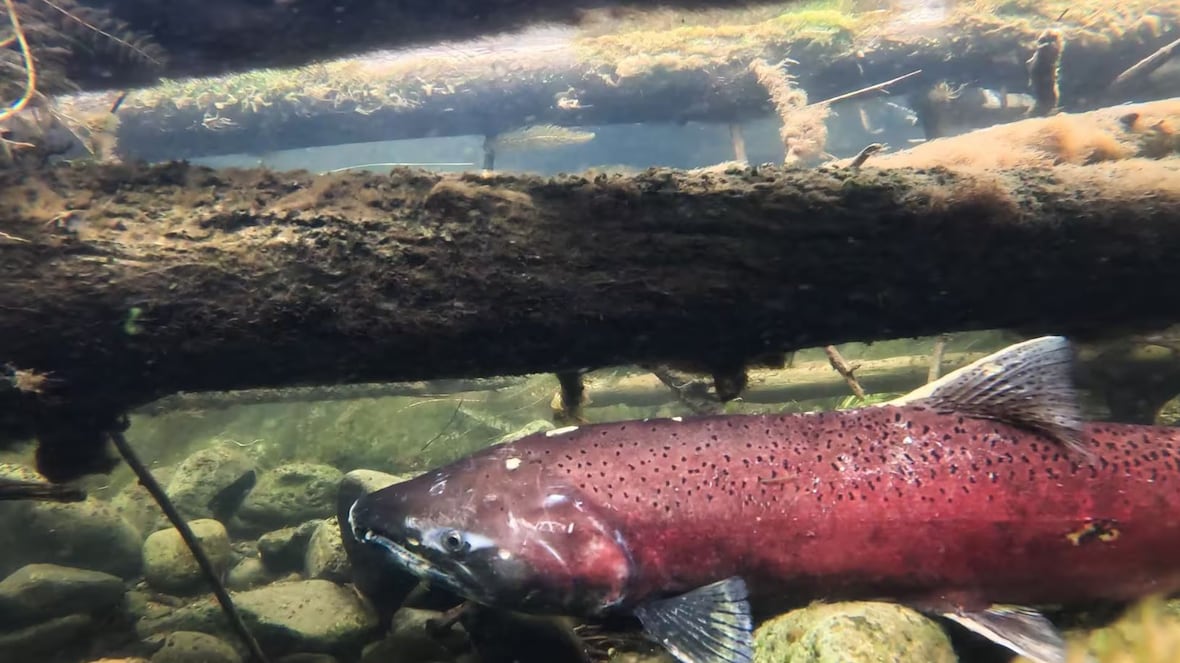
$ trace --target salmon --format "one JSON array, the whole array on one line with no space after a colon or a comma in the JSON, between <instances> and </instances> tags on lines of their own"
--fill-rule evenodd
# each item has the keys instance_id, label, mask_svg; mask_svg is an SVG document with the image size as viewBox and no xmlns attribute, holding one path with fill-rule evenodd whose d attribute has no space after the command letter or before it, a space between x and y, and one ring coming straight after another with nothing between
<instances>
[{"instance_id":1,"label":"salmon","mask_svg":"<svg viewBox=\"0 0 1180 663\"><path fill-rule=\"evenodd\" d=\"M1039 610L1180 592L1180 428L1082 421L1072 380L1072 351L1065 337L1048 336L1009 346L891 403L852 410L802 414L705 416L589 425L548 431L487 449L408 481L359 497L348 513L354 538L381 551L388 563L481 604L527 612L597 617L621 612L638 617L646 632L684 663L744 663L752 660L754 618L816 600L889 600L946 618L1036 661L1058 663L1065 659L1063 638Z\"/></svg>"}]
</instances>

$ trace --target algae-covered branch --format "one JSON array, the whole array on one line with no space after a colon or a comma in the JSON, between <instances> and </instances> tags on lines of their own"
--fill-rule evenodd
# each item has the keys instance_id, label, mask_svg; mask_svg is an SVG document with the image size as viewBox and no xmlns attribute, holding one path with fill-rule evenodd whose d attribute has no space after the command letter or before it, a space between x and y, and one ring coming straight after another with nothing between
<instances>
[{"instance_id":1,"label":"algae-covered branch","mask_svg":"<svg viewBox=\"0 0 1180 663\"><path fill-rule=\"evenodd\" d=\"M997 127L983 140L969 136L930 143L893 169L829 167L817 170L650 171L631 177L438 175L419 171L321 176L255 170L217 171L180 164L81 166L0 175L0 256L7 280L0 292L0 359L12 376L0 394L0 417L7 436L36 431L45 449L81 449L79 434L105 428L125 409L177 391L551 372L615 364L688 361L723 372L768 352L840 342L1000 327L1059 333L1142 325L1177 319L1180 291L1162 286L1180 279L1180 161L1142 158L1177 148L1159 126L1177 110L1174 101ZM971 145L972 140L1004 148L1008 170L949 170L926 167L938 145ZM1040 147L1066 136L1071 150L1049 157ZM1016 144L1002 145L1006 131L1027 143L1024 162ZM1048 167L1029 154L1052 160L1096 164Z\"/></svg>"},{"instance_id":2,"label":"algae-covered branch","mask_svg":"<svg viewBox=\"0 0 1180 663\"><path fill-rule=\"evenodd\" d=\"M759 58L771 64L790 59L789 71L814 102L919 70L922 74L890 87L891 93L937 91L938 99L921 103L949 105L951 114L970 113L971 92L991 96L975 105L1007 105L1029 86L1028 60L1043 29L1054 26L1066 45L1061 55L1060 100L1067 110L1087 110L1108 102L1107 87L1125 69L1180 35L1180 6L1133 0L1114 13L1105 0L1080 2L958 3L943 14L910 14L900 9L854 12L817 2L695 15L656 16L570 30L545 30L485 44L375 54L292 69L263 69L225 77L178 80L130 93L119 110L118 142L123 156L150 159L186 158L227 153L263 154L281 149L434 136L487 135L535 124L584 125L701 121L732 123L770 115L774 106L748 66ZM71 117L107 112L112 101L105 97L67 100L62 107ZM1160 96L1146 80L1129 93ZM931 138L940 120L923 118ZM978 86L957 98L964 84Z\"/></svg>"}]
</instances>

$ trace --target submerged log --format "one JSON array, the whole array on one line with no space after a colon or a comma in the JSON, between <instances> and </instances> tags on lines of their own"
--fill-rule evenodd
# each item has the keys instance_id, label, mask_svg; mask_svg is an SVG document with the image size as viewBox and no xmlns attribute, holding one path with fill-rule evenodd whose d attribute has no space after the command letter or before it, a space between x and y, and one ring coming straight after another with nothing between
<instances>
[{"instance_id":1,"label":"submerged log","mask_svg":"<svg viewBox=\"0 0 1180 663\"><path fill-rule=\"evenodd\" d=\"M489 135L527 125L552 124L563 126L699 121L733 123L770 114L773 105L747 65L760 58L772 63L791 57L790 72L814 102L921 69L921 75L889 87L892 93L924 90L944 80L949 95L963 83L1012 92L1028 90L1027 59L1042 28L1057 25L1067 45L1062 56L1061 103L1066 110L1087 110L1103 104L1108 87L1121 71L1180 34L1180 4L1165 6L1143 0L1133 0L1120 11L1070 11L1058 22L1064 3L1039 3L1001 15L971 3L948 11L945 17L915 26L914 17L898 12L843 13L832 10L810 10L778 15L766 12L721 12L669 28L655 19L639 20L605 30L579 32L544 32L480 47L450 47L323 63L296 69L255 71L233 76L177 81L130 93L120 106L117 136L123 156L153 160L245 152L260 155L281 149L434 136ZM62 110L71 118L108 113L115 93L65 99ZM1121 93L1161 94L1140 89Z\"/></svg>"},{"instance_id":2,"label":"submerged log","mask_svg":"<svg viewBox=\"0 0 1180 663\"><path fill-rule=\"evenodd\" d=\"M171 54L167 75L176 77L207 75L224 71L297 64L379 48L395 48L446 40L467 39L541 23L578 24L591 15L657 8L701 9L793 4L782 0L423 0L353 0L347 4L303 2L244 2L240 0L175 0L163 4L138 0L107 0L103 4L135 30L147 32ZM88 82L104 88L110 84L96 71Z\"/></svg>"},{"instance_id":3,"label":"submerged log","mask_svg":"<svg viewBox=\"0 0 1180 663\"><path fill-rule=\"evenodd\" d=\"M555 372L608 365L688 362L725 369L774 351L844 342L995 328L1071 332L1160 323L1180 318L1180 289L1159 287L1180 280L1180 158L1135 158L1160 150L1160 123L1176 121L1180 102L1121 107L1069 118L1069 153L1044 152L1061 117L1034 121L1026 158L1002 172L929 169L827 168L818 170L744 169L681 172L655 169L631 177L441 175L402 169L385 176L357 173L322 176L254 170L216 171L182 164L78 166L0 175L0 257L6 281L0 292L0 364L9 366L9 387L0 382L0 427L7 436L35 432L40 436L43 471L53 478L79 471L69 453L95 449L94 437L125 410L173 392ZM1023 154L993 129L989 148ZM1051 167L1051 161L1099 163Z\"/></svg>"},{"instance_id":4,"label":"submerged log","mask_svg":"<svg viewBox=\"0 0 1180 663\"><path fill-rule=\"evenodd\" d=\"M182 411L210 411L261 404L325 402L366 398L408 397L426 399L462 394L468 402L502 389L527 386L532 376L399 383L358 384L173 394L136 409L133 415L156 416ZM1180 393L1180 350L1155 345L1148 340L1131 338L1078 345L1078 386L1114 406L1123 400L1162 395L1165 401ZM807 361L782 368L749 370L748 384L740 399L747 404L770 405L845 397L850 393L846 380L825 361ZM617 406L656 407L678 402L677 394L655 373L636 370L618 375L586 375L584 407L590 411ZM906 355L855 361L857 378L869 394L906 393L930 381L931 355ZM985 351L957 352L944 355L939 365L944 374L985 356L1001 346L994 346ZM1116 412L1120 421L1151 422L1154 410L1145 418L1138 412ZM560 399L560 389L555 390L555 399Z\"/></svg>"}]
</instances>

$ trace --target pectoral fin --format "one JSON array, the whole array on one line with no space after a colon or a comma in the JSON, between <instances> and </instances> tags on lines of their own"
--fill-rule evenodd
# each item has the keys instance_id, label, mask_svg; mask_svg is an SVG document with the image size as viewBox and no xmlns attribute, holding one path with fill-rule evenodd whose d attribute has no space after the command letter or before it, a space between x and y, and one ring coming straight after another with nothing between
<instances>
[{"instance_id":1,"label":"pectoral fin","mask_svg":"<svg viewBox=\"0 0 1180 663\"><path fill-rule=\"evenodd\" d=\"M1034 610L1018 606L996 605L981 611L957 611L941 613L943 616L984 637L1038 663L1066 663L1066 644L1052 623L1040 613Z\"/></svg>"},{"instance_id":2,"label":"pectoral fin","mask_svg":"<svg viewBox=\"0 0 1180 663\"><path fill-rule=\"evenodd\" d=\"M753 627L746 584L740 577L732 577L675 597L649 602L638 607L635 611L647 634L659 642L683 663L751 663L753 659Z\"/></svg>"}]
</instances>

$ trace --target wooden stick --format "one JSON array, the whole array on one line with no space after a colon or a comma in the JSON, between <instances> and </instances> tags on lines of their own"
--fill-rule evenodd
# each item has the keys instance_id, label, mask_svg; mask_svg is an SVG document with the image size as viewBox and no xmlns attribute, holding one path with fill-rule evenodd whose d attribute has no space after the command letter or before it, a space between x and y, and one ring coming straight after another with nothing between
<instances>
[{"instance_id":1,"label":"wooden stick","mask_svg":"<svg viewBox=\"0 0 1180 663\"><path fill-rule=\"evenodd\" d=\"M842 356L834 345L827 345L824 349L831 365L845 380L855 395L863 401L866 396L865 391L854 376L855 366L850 365Z\"/></svg>"},{"instance_id":2,"label":"wooden stick","mask_svg":"<svg viewBox=\"0 0 1180 663\"><path fill-rule=\"evenodd\" d=\"M250 652L253 659L259 663L270 663L268 658L246 625L208 557L188 524L177 510L150 471L139 459L120 430L110 431L110 436L115 447L143 486L153 498L186 544L210 586L232 629L236 631Z\"/></svg>"},{"instance_id":3,"label":"wooden stick","mask_svg":"<svg viewBox=\"0 0 1180 663\"><path fill-rule=\"evenodd\" d=\"M1154 52L1117 76L1111 84L1111 88L1118 88L1146 77L1159 68L1175 55L1180 49L1180 39L1177 39Z\"/></svg>"},{"instance_id":4,"label":"wooden stick","mask_svg":"<svg viewBox=\"0 0 1180 663\"><path fill-rule=\"evenodd\" d=\"M919 69L898 77L873 85L850 92L846 93L821 101L808 105L829 105L859 97L874 91L882 90L888 86L915 76L923 72Z\"/></svg>"}]
</instances>

